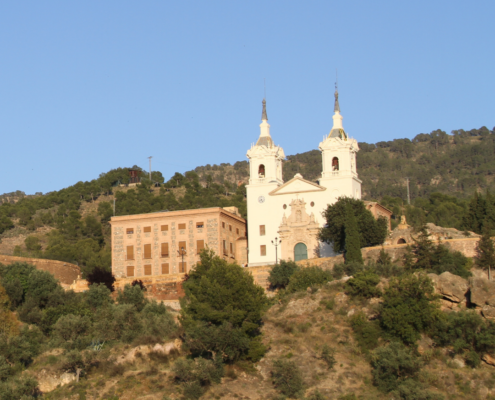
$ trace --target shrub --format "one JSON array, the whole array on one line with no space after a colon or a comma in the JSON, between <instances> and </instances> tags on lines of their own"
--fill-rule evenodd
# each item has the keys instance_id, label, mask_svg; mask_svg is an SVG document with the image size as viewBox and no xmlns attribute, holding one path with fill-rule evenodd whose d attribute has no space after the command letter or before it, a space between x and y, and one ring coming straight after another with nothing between
<instances>
[{"instance_id":1,"label":"shrub","mask_svg":"<svg viewBox=\"0 0 495 400\"><path fill-rule=\"evenodd\" d=\"M350 279L346 282L345 287L346 293L353 296L361 297L367 299L374 297L379 297L381 294L381 290L375 286L380 282L379 276L371 272L365 272L358 272L354 277Z\"/></svg>"},{"instance_id":2,"label":"shrub","mask_svg":"<svg viewBox=\"0 0 495 400\"><path fill-rule=\"evenodd\" d=\"M147 303L147 301L144 296L144 292L139 285L133 285L126 284L123 291L119 291L117 297L117 304L129 304L134 306L137 311L141 311Z\"/></svg>"},{"instance_id":3,"label":"shrub","mask_svg":"<svg viewBox=\"0 0 495 400\"><path fill-rule=\"evenodd\" d=\"M86 293L86 301L89 306L95 309L100 307L106 304L112 304L113 302L110 289L107 288L107 286L101 283L94 283L89 286L89 290Z\"/></svg>"},{"instance_id":4,"label":"shrub","mask_svg":"<svg viewBox=\"0 0 495 400\"><path fill-rule=\"evenodd\" d=\"M338 264L334 265L332 272L332 275L334 279L340 279L345 276L343 275L349 276L353 276L357 273L363 271L365 267L362 263L352 262L350 262L345 264L343 263Z\"/></svg>"},{"instance_id":5,"label":"shrub","mask_svg":"<svg viewBox=\"0 0 495 400\"><path fill-rule=\"evenodd\" d=\"M289 283L290 277L301 268L293 261L289 261L281 260L279 264L277 264L270 270L270 274L268 278L271 287L276 288L285 288Z\"/></svg>"},{"instance_id":6,"label":"shrub","mask_svg":"<svg viewBox=\"0 0 495 400\"><path fill-rule=\"evenodd\" d=\"M8 337L4 335L0 335L0 354L2 354L11 365L18 363L26 366L30 364L34 358L40 353L40 349L43 342L44 337L40 329L35 326L27 327L27 326L22 327L18 336L14 336Z\"/></svg>"},{"instance_id":7,"label":"shrub","mask_svg":"<svg viewBox=\"0 0 495 400\"><path fill-rule=\"evenodd\" d=\"M295 397L302 392L304 386L301 371L294 361L284 359L280 359L273 362L272 375L274 386L283 394L290 397Z\"/></svg>"},{"instance_id":8,"label":"shrub","mask_svg":"<svg viewBox=\"0 0 495 400\"><path fill-rule=\"evenodd\" d=\"M422 366L422 362L420 358L416 356L405 346L401 343L397 342L393 342L388 345L375 350L371 362L372 370L374 384L382 391L387 393L397 389L401 383L408 379L415 379Z\"/></svg>"},{"instance_id":9,"label":"shrub","mask_svg":"<svg viewBox=\"0 0 495 400\"><path fill-rule=\"evenodd\" d=\"M444 398L442 395L435 393L429 391L422 388L420 384L414 379L406 379L392 392L393 396L398 399L405 400L443 400Z\"/></svg>"},{"instance_id":10,"label":"shrub","mask_svg":"<svg viewBox=\"0 0 495 400\"><path fill-rule=\"evenodd\" d=\"M89 329L91 325L91 320L87 317L83 317L70 314L60 317L54 326L54 335L60 338L65 341L72 341L76 340L80 336L86 334Z\"/></svg>"},{"instance_id":11,"label":"shrub","mask_svg":"<svg viewBox=\"0 0 495 400\"><path fill-rule=\"evenodd\" d=\"M415 342L419 339L420 333L427 331L438 319L440 314L438 305L431 281L426 275L409 275L398 278L392 278L389 282L389 286L385 291L383 295L383 301L380 312L380 323L382 328L388 333L402 340L404 343L411 344Z\"/></svg>"},{"instance_id":12,"label":"shrub","mask_svg":"<svg viewBox=\"0 0 495 400\"><path fill-rule=\"evenodd\" d=\"M332 275L330 271L314 266L303 268L296 272L291 276L289 284L287 287L287 292L292 293L298 291L305 291L308 287L312 287L318 285L322 285L333 280Z\"/></svg>"},{"instance_id":13,"label":"shrub","mask_svg":"<svg viewBox=\"0 0 495 400\"><path fill-rule=\"evenodd\" d=\"M324 344L321 351L321 355L320 358L327 364L328 368L328 369L332 369L336 362L334 354L335 354L335 350L326 344Z\"/></svg>"},{"instance_id":14,"label":"shrub","mask_svg":"<svg viewBox=\"0 0 495 400\"><path fill-rule=\"evenodd\" d=\"M21 376L21 377L9 380L9 381L0 383L0 400L29 400L39 398L38 382L34 378L30 376Z\"/></svg>"},{"instance_id":15,"label":"shrub","mask_svg":"<svg viewBox=\"0 0 495 400\"><path fill-rule=\"evenodd\" d=\"M438 346L453 346L455 354L463 354L468 365L475 367L479 366L481 360L480 356L486 353L492 353L495 349L495 323L485 320L479 315L473 311L462 311L443 315L443 318L438 320L434 329L433 337Z\"/></svg>"},{"instance_id":16,"label":"shrub","mask_svg":"<svg viewBox=\"0 0 495 400\"><path fill-rule=\"evenodd\" d=\"M180 358L172 365L172 370L176 382L182 385L184 396L188 399L199 399L205 390L204 388L214 383L219 383L224 373L220 357L217 361L207 360L203 358L198 358L194 360Z\"/></svg>"},{"instance_id":17,"label":"shrub","mask_svg":"<svg viewBox=\"0 0 495 400\"><path fill-rule=\"evenodd\" d=\"M144 329L143 328L144 334L158 338L158 341L168 338L173 337L178 328L173 317L169 311L168 311L163 303L158 303L154 300L145 306L141 313Z\"/></svg>"},{"instance_id":18,"label":"shrub","mask_svg":"<svg viewBox=\"0 0 495 400\"><path fill-rule=\"evenodd\" d=\"M382 332L379 325L377 321L368 321L365 315L361 312L353 315L350 322L354 333L354 336L361 350L366 354L373 350L378 346L378 342Z\"/></svg>"},{"instance_id":19,"label":"shrub","mask_svg":"<svg viewBox=\"0 0 495 400\"><path fill-rule=\"evenodd\" d=\"M7 379L10 374L11 368L10 364L7 361L3 355L0 355L0 381L3 381Z\"/></svg>"}]
</instances>

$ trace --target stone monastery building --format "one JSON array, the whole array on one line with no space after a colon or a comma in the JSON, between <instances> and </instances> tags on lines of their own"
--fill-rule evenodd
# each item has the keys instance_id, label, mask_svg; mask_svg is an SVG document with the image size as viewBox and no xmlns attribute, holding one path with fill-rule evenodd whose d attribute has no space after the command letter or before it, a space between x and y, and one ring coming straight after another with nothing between
<instances>
[{"instance_id":1,"label":"stone monastery building","mask_svg":"<svg viewBox=\"0 0 495 400\"><path fill-rule=\"evenodd\" d=\"M333 122L333 126L329 134L318 146L322 153L323 165L322 176L317 183L306 180L299 174L284 184L282 177L282 161L285 157L283 149L275 145L271 137L266 108L266 101L263 99L262 119L258 141L247 152L250 165L250 177L247 189L248 230L248 258L249 266L267 265L274 264L281 259L299 260L309 258L331 256L331 246L319 242L317 238L319 228L325 223L322 213L329 204L333 204L341 195L361 199L361 185L356 168L356 154L359 150L357 141L349 137L343 128L337 91L336 90Z\"/></svg>"}]
</instances>

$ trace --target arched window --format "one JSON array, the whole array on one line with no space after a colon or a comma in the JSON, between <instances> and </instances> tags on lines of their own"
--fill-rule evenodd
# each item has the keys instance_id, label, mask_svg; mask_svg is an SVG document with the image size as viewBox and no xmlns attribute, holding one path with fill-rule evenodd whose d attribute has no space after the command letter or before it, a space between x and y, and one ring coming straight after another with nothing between
<instances>
[{"instance_id":1,"label":"arched window","mask_svg":"<svg viewBox=\"0 0 495 400\"><path fill-rule=\"evenodd\" d=\"M262 163L261 165L260 163L258 172L259 178L264 178L265 176L265 167Z\"/></svg>"},{"instance_id":2,"label":"arched window","mask_svg":"<svg viewBox=\"0 0 495 400\"><path fill-rule=\"evenodd\" d=\"M334 171L338 171L339 169L339 161L337 157L334 157L332 160L332 170Z\"/></svg>"},{"instance_id":3,"label":"arched window","mask_svg":"<svg viewBox=\"0 0 495 400\"><path fill-rule=\"evenodd\" d=\"M398 238L397 244L406 244L406 243L405 239L401 238L399 240Z\"/></svg>"}]
</instances>

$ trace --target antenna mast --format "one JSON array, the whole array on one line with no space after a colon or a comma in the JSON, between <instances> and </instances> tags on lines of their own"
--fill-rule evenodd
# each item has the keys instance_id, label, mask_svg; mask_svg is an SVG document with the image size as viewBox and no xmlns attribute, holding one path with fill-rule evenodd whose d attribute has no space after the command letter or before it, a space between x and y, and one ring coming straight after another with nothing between
<instances>
[{"instance_id":1,"label":"antenna mast","mask_svg":"<svg viewBox=\"0 0 495 400\"><path fill-rule=\"evenodd\" d=\"M149 179L151 183L151 162L152 156L150 156L149 158L148 156L149 162Z\"/></svg>"}]
</instances>

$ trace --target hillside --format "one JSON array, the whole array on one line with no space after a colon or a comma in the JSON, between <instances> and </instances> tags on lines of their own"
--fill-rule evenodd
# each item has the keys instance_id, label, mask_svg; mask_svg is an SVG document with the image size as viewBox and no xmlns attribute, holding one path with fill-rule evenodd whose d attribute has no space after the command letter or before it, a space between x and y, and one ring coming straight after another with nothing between
<instances>
[{"instance_id":1,"label":"hillside","mask_svg":"<svg viewBox=\"0 0 495 400\"><path fill-rule=\"evenodd\" d=\"M168 210L181 210L208 207L236 206L246 218L245 185L248 179L248 162L240 161L234 164L207 165L182 174L177 173L166 182L161 172L152 171L152 182L140 167L118 168L102 174L92 181L82 182L58 191L28 196L19 191L0 196L0 254L41 257L75 263L81 266L84 274L96 267L106 268L110 265L109 226L108 222L113 213L113 200L116 204L115 215L125 215ZM360 143L361 150L358 154L358 173L363 182L363 198L377 200L393 211L392 229L396 226L401 215L406 215L408 222L413 225L431 222L437 225L480 233L481 221L473 221L481 215L492 215L491 208L495 200L489 194L470 200L474 193L495 190L494 176L495 172L495 135L485 127L468 131L454 131L451 136L442 131L417 135L413 140L401 139L373 144ZM320 151L314 151L288 156L284 166L284 179L288 180L298 171L307 179L316 181L322 168ZM141 184L129 186L129 169L137 170L142 179ZM411 206L406 203L406 177L410 179Z\"/></svg>"}]
</instances>

